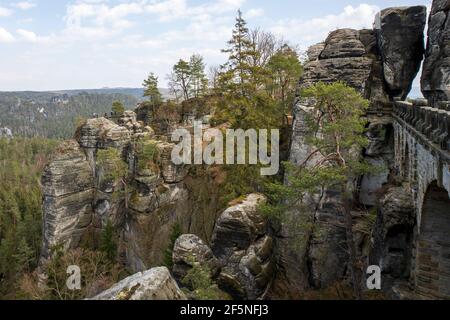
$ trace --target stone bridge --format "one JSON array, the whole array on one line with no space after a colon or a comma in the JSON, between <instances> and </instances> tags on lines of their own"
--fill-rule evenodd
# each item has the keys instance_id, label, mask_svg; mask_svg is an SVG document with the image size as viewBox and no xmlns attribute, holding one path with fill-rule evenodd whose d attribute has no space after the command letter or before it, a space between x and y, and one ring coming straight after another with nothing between
<instances>
[{"instance_id":1,"label":"stone bridge","mask_svg":"<svg viewBox=\"0 0 450 320\"><path fill-rule=\"evenodd\" d=\"M412 103L404 102L394 102L393 117L395 148L395 167L398 174L404 178L412 195L414 207L415 227L412 255L411 276L415 289L418 293L439 298L450 298L450 102L439 102L435 108L427 106L426 100L417 100Z\"/></svg>"}]
</instances>

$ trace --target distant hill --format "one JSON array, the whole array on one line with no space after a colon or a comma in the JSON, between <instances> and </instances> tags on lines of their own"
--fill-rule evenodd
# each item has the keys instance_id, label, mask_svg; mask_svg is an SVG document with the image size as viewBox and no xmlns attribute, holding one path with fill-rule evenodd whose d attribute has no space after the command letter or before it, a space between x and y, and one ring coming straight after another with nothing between
<instances>
[{"instance_id":1,"label":"distant hill","mask_svg":"<svg viewBox=\"0 0 450 320\"><path fill-rule=\"evenodd\" d=\"M69 90L55 91L55 93L62 94L67 94L70 96L76 95L84 92L85 93L89 93L89 94L93 93L102 94L118 94L129 95L134 97L139 100L143 100L144 89L142 88L103 88L99 89L85 89Z\"/></svg>"},{"instance_id":2,"label":"distant hill","mask_svg":"<svg viewBox=\"0 0 450 320\"><path fill-rule=\"evenodd\" d=\"M134 109L141 99L133 95L113 92L106 93L102 90L98 91L92 91L81 90L77 91L41 92L0 92L0 127L11 129L13 136L25 136L27 137L38 136L64 139L71 138L75 130L76 122L83 118L91 118L94 114L103 115L111 111L111 106L114 101L121 101L124 105L126 109Z\"/></svg>"},{"instance_id":3,"label":"distant hill","mask_svg":"<svg viewBox=\"0 0 450 320\"><path fill-rule=\"evenodd\" d=\"M24 136L40 136L52 138L59 138L66 139L71 137L75 130L75 122L82 118L88 118L96 114L101 116L111 111L111 106L114 101L121 101L124 105L126 109L133 110L139 102L144 100L142 88L104 88L100 89L83 89L71 90L39 91L0 92L0 127L11 129L13 135ZM159 89L165 98L170 98L167 89Z\"/></svg>"}]
</instances>

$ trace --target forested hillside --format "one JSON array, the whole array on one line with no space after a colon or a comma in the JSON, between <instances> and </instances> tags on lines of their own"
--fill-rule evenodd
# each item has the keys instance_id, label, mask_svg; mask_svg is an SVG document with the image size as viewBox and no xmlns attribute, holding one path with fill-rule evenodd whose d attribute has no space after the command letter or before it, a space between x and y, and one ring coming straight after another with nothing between
<instances>
[{"instance_id":1,"label":"forested hillside","mask_svg":"<svg viewBox=\"0 0 450 320\"><path fill-rule=\"evenodd\" d=\"M76 123L79 119L92 117L95 114L102 115L111 111L111 106L114 101L118 101L122 102L126 109L133 109L140 100L134 95L119 93L103 93L97 92L77 91L57 92L0 92L0 127L10 128L14 136L18 136L33 137L37 136L50 138L63 139L70 138L74 131Z\"/></svg>"},{"instance_id":2,"label":"forested hillside","mask_svg":"<svg viewBox=\"0 0 450 320\"><path fill-rule=\"evenodd\" d=\"M14 139L0 139L0 264L0 298L14 298L19 285L20 278L23 272L28 272L36 268L41 246L41 223L42 217L41 200L42 196L39 184L40 176L49 156L58 142L52 140L37 138L16 138Z\"/></svg>"}]
</instances>

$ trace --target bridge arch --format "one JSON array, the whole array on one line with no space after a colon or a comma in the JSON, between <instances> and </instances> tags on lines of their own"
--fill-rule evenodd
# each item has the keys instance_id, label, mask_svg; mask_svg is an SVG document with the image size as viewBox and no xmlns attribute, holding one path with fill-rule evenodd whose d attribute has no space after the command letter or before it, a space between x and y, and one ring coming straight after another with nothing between
<instances>
[{"instance_id":1,"label":"bridge arch","mask_svg":"<svg viewBox=\"0 0 450 320\"><path fill-rule=\"evenodd\" d=\"M450 299L450 201L448 191L443 188L439 187L437 182L433 181L428 187L424 199L422 209L422 215L418 237L417 247L416 270L416 275L415 279L417 291L427 296L438 298Z\"/></svg>"}]
</instances>

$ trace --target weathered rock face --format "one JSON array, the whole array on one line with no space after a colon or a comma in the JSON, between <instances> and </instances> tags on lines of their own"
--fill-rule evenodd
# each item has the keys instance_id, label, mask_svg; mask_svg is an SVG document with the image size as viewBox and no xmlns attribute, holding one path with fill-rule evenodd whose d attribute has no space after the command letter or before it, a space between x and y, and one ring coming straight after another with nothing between
<instances>
[{"instance_id":1,"label":"weathered rock face","mask_svg":"<svg viewBox=\"0 0 450 320\"><path fill-rule=\"evenodd\" d=\"M366 56L366 50L364 45L360 39L360 31L349 29L343 29L331 32L324 44L323 50L319 53L319 51L322 47L322 44L316 45L309 54L311 54L310 61L305 67L303 78L301 86L306 87L320 81L325 82L332 82L339 80L346 82L363 91L366 89L371 72L372 59Z\"/></svg>"},{"instance_id":2,"label":"weathered rock face","mask_svg":"<svg viewBox=\"0 0 450 320\"><path fill-rule=\"evenodd\" d=\"M119 232L118 255L125 266L133 273L163 264L164 253L170 244L170 238L176 224L185 232L196 234L206 240L210 241L218 212L218 182L208 170L203 170L201 175L194 177L188 176L189 168L182 165L174 165L171 160L171 153L175 145L164 141L157 140L152 129L137 121L135 113L128 111L114 121L104 118L89 119L76 131L75 140L63 143L53 160L46 168L42 180L44 192L44 246L41 258L48 258L51 247L61 243L65 249L75 248L81 243L96 243L95 239L99 237L103 229L110 220ZM109 148L117 150L128 169L127 188L120 183L109 181L108 174L115 165L103 160L102 164L98 160L98 153ZM154 154L153 159L141 159L140 150L142 143L147 144Z\"/></svg>"},{"instance_id":3,"label":"weathered rock face","mask_svg":"<svg viewBox=\"0 0 450 320\"><path fill-rule=\"evenodd\" d=\"M219 262L212 252L212 251L197 235L187 234L179 237L176 242L173 251L173 263L174 265L172 271L174 276L178 281L182 281L194 264L199 264L209 269L211 273L211 278L215 278L220 270L219 266Z\"/></svg>"},{"instance_id":4,"label":"weathered rock face","mask_svg":"<svg viewBox=\"0 0 450 320\"><path fill-rule=\"evenodd\" d=\"M363 176L360 183L359 202L364 205L369 206L373 206L377 205L380 191L383 186L387 184L394 164L394 136L391 116L371 116L369 119L369 123L366 135L369 141L369 145L365 149L363 154L367 162L375 168L374 172Z\"/></svg>"},{"instance_id":5,"label":"weathered rock face","mask_svg":"<svg viewBox=\"0 0 450 320\"><path fill-rule=\"evenodd\" d=\"M44 198L43 202L44 240L42 252L42 257L47 258L51 247L56 245L62 243L66 249L70 248L74 248L78 245L82 235L92 220L93 212L91 205L94 197L94 179L92 175L92 169L89 164L84 153L80 148L76 141L72 140L64 143L59 147L55 154L52 162L46 167L42 178L42 182Z\"/></svg>"},{"instance_id":6,"label":"weathered rock face","mask_svg":"<svg viewBox=\"0 0 450 320\"><path fill-rule=\"evenodd\" d=\"M383 275L383 289L387 292L391 290L395 282L403 281L407 281L411 270L412 234L415 222L414 219L414 209L413 198L406 186L401 186L388 189L380 201L380 207L373 235L374 240L373 249L369 258L370 265L380 265Z\"/></svg>"},{"instance_id":7,"label":"weathered rock face","mask_svg":"<svg viewBox=\"0 0 450 320\"><path fill-rule=\"evenodd\" d=\"M147 271L138 273L123 280L116 285L91 299L92 300L188 300L184 294L179 288L176 282L172 277L168 269L164 267L160 267L158 268L154 268Z\"/></svg>"},{"instance_id":8,"label":"weathered rock face","mask_svg":"<svg viewBox=\"0 0 450 320\"><path fill-rule=\"evenodd\" d=\"M424 50L424 30L426 22L426 6L415 6L413 7L407 7L389 8L384 10L377 16L375 24L378 34L378 40L383 63L383 71L389 94L391 98L396 98L404 100L411 89L412 83L419 70L423 58Z\"/></svg>"},{"instance_id":9,"label":"weathered rock face","mask_svg":"<svg viewBox=\"0 0 450 320\"><path fill-rule=\"evenodd\" d=\"M298 298L302 291L312 288L322 288L330 285L338 279L343 279L345 275L347 255L345 251L345 230L339 227L343 217L338 215L339 197L336 192L330 191L321 199L311 194L308 207L312 210L291 210L288 214L287 222L283 223L277 238L277 253L278 269L283 271L277 274L271 295L275 297L292 298ZM319 44L313 50L313 55L318 59L308 62L305 66L305 75L300 84L300 88L307 87L320 81L327 82L342 81L355 88L364 96L371 99L371 109L381 108L387 103L389 98L384 89L381 58L378 53L376 35L374 31L368 30L341 29L331 33L323 45ZM313 146L307 144L304 132L306 117L310 110L310 101L300 100L295 108L295 114L294 126L290 157L290 161L295 164L304 164L306 160L312 166L317 160L318 155L310 158ZM307 230L301 231L299 224L307 224L315 221L321 231L311 233ZM368 190L373 184L372 179L366 179ZM324 48L318 55L317 52L320 48Z\"/></svg>"},{"instance_id":10,"label":"weathered rock face","mask_svg":"<svg viewBox=\"0 0 450 320\"><path fill-rule=\"evenodd\" d=\"M212 249L215 256L219 259L222 269L217 281L220 288L238 299L256 299L262 296L267 288L273 276L274 269L273 248L273 238L267 234L267 221L258 210L258 206L266 200L262 195L256 194L251 194L245 198L242 202L225 210L218 219L212 238Z\"/></svg>"},{"instance_id":11,"label":"weathered rock face","mask_svg":"<svg viewBox=\"0 0 450 320\"><path fill-rule=\"evenodd\" d=\"M450 21L449 17L450 5L450 0L433 0L431 12L429 20L428 41L423 68L422 81L422 91L424 95L429 101L431 105L437 107L438 101L446 101L450 100Z\"/></svg>"}]
</instances>

